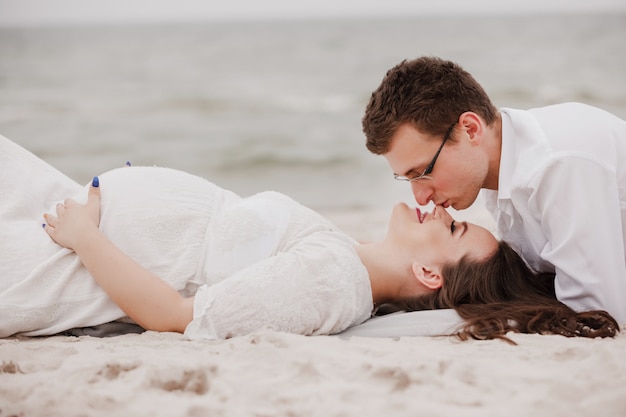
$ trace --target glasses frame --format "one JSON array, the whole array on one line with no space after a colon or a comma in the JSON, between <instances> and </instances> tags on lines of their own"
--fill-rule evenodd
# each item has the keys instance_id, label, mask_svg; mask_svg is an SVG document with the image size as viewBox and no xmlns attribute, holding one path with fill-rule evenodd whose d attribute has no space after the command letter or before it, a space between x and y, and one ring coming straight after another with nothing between
<instances>
[{"instance_id":1,"label":"glasses frame","mask_svg":"<svg viewBox=\"0 0 626 417\"><path fill-rule=\"evenodd\" d=\"M402 175L394 174L394 179L400 181L405 181L412 182L417 180L431 178L428 176L432 173L435 164L437 160L440 153L448 139L450 138L454 128L458 122L457 120L449 127L444 136L443 141L430 162L422 173L414 177L410 178Z\"/></svg>"}]
</instances>

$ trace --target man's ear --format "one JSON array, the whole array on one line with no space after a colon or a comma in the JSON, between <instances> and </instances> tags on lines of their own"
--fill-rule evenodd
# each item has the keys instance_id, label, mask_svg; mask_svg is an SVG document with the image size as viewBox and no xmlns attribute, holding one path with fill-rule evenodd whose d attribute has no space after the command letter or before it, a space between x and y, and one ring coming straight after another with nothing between
<instances>
[{"instance_id":1,"label":"man's ear","mask_svg":"<svg viewBox=\"0 0 626 417\"><path fill-rule=\"evenodd\" d=\"M482 138L484 127L482 119L476 113L470 112L465 112L460 116L459 120L459 124L466 133L471 143L475 144L479 144Z\"/></svg>"},{"instance_id":2,"label":"man's ear","mask_svg":"<svg viewBox=\"0 0 626 417\"><path fill-rule=\"evenodd\" d=\"M431 290L439 289L442 285L442 277L440 272L437 268L433 268L422 264L415 261L412 265L412 270L413 274L418 281L427 288Z\"/></svg>"}]
</instances>

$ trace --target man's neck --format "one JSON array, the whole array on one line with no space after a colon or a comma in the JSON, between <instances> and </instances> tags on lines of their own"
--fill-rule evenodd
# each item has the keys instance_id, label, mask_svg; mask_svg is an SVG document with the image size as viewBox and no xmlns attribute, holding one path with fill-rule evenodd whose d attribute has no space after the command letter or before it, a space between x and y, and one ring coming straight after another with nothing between
<instances>
[{"instance_id":1,"label":"man's neck","mask_svg":"<svg viewBox=\"0 0 626 417\"><path fill-rule=\"evenodd\" d=\"M502 144L502 119L499 113L498 117L494 123L487 128L485 139L486 149L488 153L489 165L487 177L482 188L494 190L498 190L499 174Z\"/></svg>"}]
</instances>

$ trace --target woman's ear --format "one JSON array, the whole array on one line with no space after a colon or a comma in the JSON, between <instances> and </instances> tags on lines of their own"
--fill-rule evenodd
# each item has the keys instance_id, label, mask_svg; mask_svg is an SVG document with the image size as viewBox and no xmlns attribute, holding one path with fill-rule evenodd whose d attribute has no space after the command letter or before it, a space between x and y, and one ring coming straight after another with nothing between
<instances>
[{"instance_id":1,"label":"woman's ear","mask_svg":"<svg viewBox=\"0 0 626 417\"><path fill-rule=\"evenodd\" d=\"M418 281L427 288L431 290L439 289L442 285L442 277L440 272L437 268L433 268L422 264L415 261L412 265L412 270L413 274Z\"/></svg>"}]
</instances>

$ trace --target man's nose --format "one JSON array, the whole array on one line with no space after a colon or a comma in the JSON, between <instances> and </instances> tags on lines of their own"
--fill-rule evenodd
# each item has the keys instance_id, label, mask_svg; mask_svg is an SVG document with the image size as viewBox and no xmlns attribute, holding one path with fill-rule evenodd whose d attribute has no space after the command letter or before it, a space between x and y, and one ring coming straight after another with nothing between
<instances>
[{"instance_id":1,"label":"man's nose","mask_svg":"<svg viewBox=\"0 0 626 417\"><path fill-rule=\"evenodd\" d=\"M432 202L433 194L432 189L419 181L415 181L411 183L412 192L416 201L419 205L423 206L427 205L431 200Z\"/></svg>"}]
</instances>

